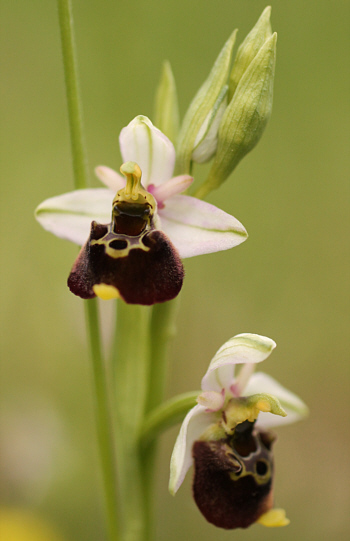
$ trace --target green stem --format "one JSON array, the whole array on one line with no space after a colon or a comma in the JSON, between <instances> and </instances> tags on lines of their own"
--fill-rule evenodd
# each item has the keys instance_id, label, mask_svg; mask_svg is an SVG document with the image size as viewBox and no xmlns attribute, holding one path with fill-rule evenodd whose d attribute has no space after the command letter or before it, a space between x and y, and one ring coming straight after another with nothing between
<instances>
[{"instance_id":1,"label":"green stem","mask_svg":"<svg viewBox=\"0 0 350 541\"><path fill-rule=\"evenodd\" d=\"M150 309L144 306L127 304L123 301L117 301L117 315L115 341L113 352L113 363L115 382L117 411L123 424L133 438L137 436L144 417L145 405L148 379L149 359L149 323Z\"/></svg>"},{"instance_id":2,"label":"green stem","mask_svg":"<svg viewBox=\"0 0 350 541\"><path fill-rule=\"evenodd\" d=\"M93 371L97 429L100 456L103 476L109 534L109 540L114 541L119 541L118 523L117 519L118 503L116 485L115 456L109 404L108 399L108 388L105 369L101 349L99 318L96 300L90 300L85 302L87 330L89 339L90 353ZM82 189L87 187L87 163L85 145L83 134L83 122L81 101L79 95L77 69L75 50L71 0L57 0L66 90L72 154L75 189Z\"/></svg>"},{"instance_id":3,"label":"green stem","mask_svg":"<svg viewBox=\"0 0 350 541\"><path fill-rule=\"evenodd\" d=\"M151 340L151 358L149 378L150 384L146 407L147 412L152 410L160 404L164 397L165 388L168 369L168 356L170 341L176 334L175 320L177 315L179 304L179 296L175 299L168 302L154 305L152 309L152 315L150 328Z\"/></svg>"},{"instance_id":4,"label":"green stem","mask_svg":"<svg viewBox=\"0 0 350 541\"><path fill-rule=\"evenodd\" d=\"M67 100L73 164L75 185L76 189L86 188L88 175L87 174L87 154L85 148L85 143L83 133L83 120L82 109L79 92L75 46L72 15L71 0L57 0L61 38Z\"/></svg>"},{"instance_id":5,"label":"green stem","mask_svg":"<svg viewBox=\"0 0 350 541\"><path fill-rule=\"evenodd\" d=\"M112 425L110 415L110 405L108 399L108 387L105 368L102 356L101 349L98 308L97 299L93 299L85 302L85 308L87 328L87 333L89 338L90 354L93 371L93 377L95 396L95 404L97 427L97 431L106 502L106 506L109 530L109 536L112 541L118 541L120 538L117 525L118 501L117 497L116 482L115 450L112 435Z\"/></svg>"},{"instance_id":6,"label":"green stem","mask_svg":"<svg viewBox=\"0 0 350 541\"><path fill-rule=\"evenodd\" d=\"M150 342L151 346L149 379L147 400L146 405L146 412L153 411L163 401L168 370L168 356L170 341L176 333L175 320L178 311L179 301L179 296L175 300L153 306L150 324ZM142 472L143 478L144 496L146 508L146 539L152 540L154 538L153 525L153 498L157 448L157 443L154 439L146 448L142 444Z\"/></svg>"},{"instance_id":7,"label":"green stem","mask_svg":"<svg viewBox=\"0 0 350 541\"><path fill-rule=\"evenodd\" d=\"M149 353L149 324L150 308L137 305L128 305L122 301L118 301L117 324L113 354L113 361L115 380L115 414L116 442L118 458L118 474L123 520L123 541L140 541L145 539L146 511L144 495L141 459L139 444L139 435L144 417L147 387L148 383Z\"/></svg>"}]
</instances>

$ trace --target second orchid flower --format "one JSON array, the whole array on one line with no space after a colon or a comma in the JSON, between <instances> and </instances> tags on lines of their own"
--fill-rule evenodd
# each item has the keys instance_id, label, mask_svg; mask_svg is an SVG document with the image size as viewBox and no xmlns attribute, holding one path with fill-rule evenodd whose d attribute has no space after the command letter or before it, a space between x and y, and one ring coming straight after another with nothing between
<instances>
[{"instance_id":1,"label":"second orchid flower","mask_svg":"<svg viewBox=\"0 0 350 541\"><path fill-rule=\"evenodd\" d=\"M267 428L293 422L307 415L307 408L300 398L283 387L271 377L261 372L253 373L256 364L265 360L277 345L272 339L263 336L245 333L234 336L220 348L211 361L208 369L202 380L202 393L197 397L198 404L190 410L183 422L172 454L169 489L173 495L179 489L190 466L194 464L193 492L196 503L207 520L215 525L226 529L245 528L258 521L266 526L282 526L289 523L283 510L273 509L273 460L272 447L275 437ZM235 365L242 365L239 375L235 376Z\"/></svg>"}]
</instances>

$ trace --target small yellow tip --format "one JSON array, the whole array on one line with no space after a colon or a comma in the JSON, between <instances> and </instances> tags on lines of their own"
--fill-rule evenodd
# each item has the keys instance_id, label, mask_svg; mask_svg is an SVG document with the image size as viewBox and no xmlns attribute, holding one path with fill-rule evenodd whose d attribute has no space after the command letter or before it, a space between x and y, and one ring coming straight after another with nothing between
<instances>
[{"instance_id":1,"label":"small yellow tip","mask_svg":"<svg viewBox=\"0 0 350 541\"><path fill-rule=\"evenodd\" d=\"M93 290L97 297L101 298L103 300L109 300L113 299L120 298L120 295L118 289L113 286L102 283L100 284L96 284L93 286Z\"/></svg>"},{"instance_id":2,"label":"small yellow tip","mask_svg":"<svg viewBox=\"0 0 350 541\"><path fill-rule=\"evenodd\" d=\"M268 401L264 400L259 400L256 405L259 410L263 412L269 412L271 411L271 407Z\"/></svg>"},{"instance_id":3,"label":"small yellow tip","mask_svg":"<svg viewBox=\"0 0 350 541\"><path fill-rule=\"evenodd\" d=\"M286 516L285 510L281 509L272 509L264 514L260 516L260 518L256 521L260 524L267 527L282 527L287 525L291 522Z\"/></svg>"}]
</instances>

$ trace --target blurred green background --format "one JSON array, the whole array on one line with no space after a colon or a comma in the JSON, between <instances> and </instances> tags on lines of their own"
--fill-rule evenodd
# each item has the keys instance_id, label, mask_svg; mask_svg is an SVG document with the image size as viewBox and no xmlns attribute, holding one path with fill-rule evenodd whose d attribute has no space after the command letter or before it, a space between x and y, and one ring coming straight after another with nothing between
<instances>
[{"instance_id":1,"label":"blurred green background","mask_svg":"<svg viewBox=\"0 0 350 541\"><path fill-rule=\"evenodd\" d=\"M190 475L174 499L167 492L169 461L177 430L171 430L162 438L157 481L157 540L247 540L312 540L345 539L350 530L348 403L349 369L347 260L349 255L346 239L349 162L349 1L321 0L272 1L272 26L279 34L273 115L261 142L241 163L223 187L208 199L243 222L251 237L237 249L185 261L186 277L178 323L178 337L174 343L167 396L197 388L211 357L222 343L238 332L256 332L273 338L279 346L262 368L305 399L312 413L304 423L279 429L276 447L276 505L286 508L292 524L286 529L269 530L257 525L247 531L223 532L206 523L192 501ZM33 209L45 198L73 189L62 63L55 1L1 1L1 166L2 268L1 291L1 505L27 508L53 525L65 541L104 541L104 524L91 392L90 366L87 358L82 302L69 293L65 280L76 254L76 247L43 231L33 219ZM101 163L119 169L118 131L139 113L152 117L154 95L163 59L169 58L176 78L182 116L232 29L239 27L239 43L257 20L266 3L259 0L158 0L118 2L114 0L73 0L76 36L91 180L94 186L93 167ZM107 302L104 328L107 339L112 327L112 309ZM195 178L203 178L205 168L196 167Z\"/></svg>"}]
</instances>

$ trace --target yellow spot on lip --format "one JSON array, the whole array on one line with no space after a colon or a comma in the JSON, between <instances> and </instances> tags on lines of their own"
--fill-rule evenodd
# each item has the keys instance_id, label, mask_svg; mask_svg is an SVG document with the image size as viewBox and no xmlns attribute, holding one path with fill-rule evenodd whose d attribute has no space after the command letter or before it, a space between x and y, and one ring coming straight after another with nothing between
<instances>
[{"instance_id":1,"label":"yellow spot on lip","mask_svg":"<svg viewBox=\"0 0 350 541\"><path fill-rule=\"evenodd\" d=\"M288 525L290 521L286 516L285 509L271 509L266 513L260 516L260 517L257 521L258 523L263 525L267 527L280 527Z\"/></svg>"},{"instance_id":2,"label":"yellow spot on lip","mask_svg":"<svg viewBox=\"0 0 350 541\"><path fill-rule=\"evenodd\" d=\"M113 286L102 283L100 284L96 284L93 286L93 290L97 297L101 298L103 300L109 300L113 299L120 298L120 294L117 288Z\"/></svg>"}]
</instances>

